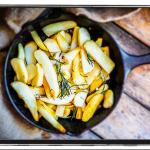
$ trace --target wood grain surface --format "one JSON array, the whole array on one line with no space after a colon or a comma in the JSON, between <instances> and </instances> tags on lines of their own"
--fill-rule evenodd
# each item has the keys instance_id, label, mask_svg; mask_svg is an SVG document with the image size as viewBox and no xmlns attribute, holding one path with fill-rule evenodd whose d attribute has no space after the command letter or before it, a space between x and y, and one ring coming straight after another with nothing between
<instances>
[{"instance_id":1,"label":"wood grain surface","mask_svg":"<svg viewBox=\"0 0 150 150\"><path fill-rule=\"evenodd\" d=\"M116 25L117 24L127 31L133 35L138 39L147 45L150 46L150 8L144 8L142 9L138 12L137 13L130 16L126 18L122 19L118 21L116 21Z\"/></svg>"}]
</instances>

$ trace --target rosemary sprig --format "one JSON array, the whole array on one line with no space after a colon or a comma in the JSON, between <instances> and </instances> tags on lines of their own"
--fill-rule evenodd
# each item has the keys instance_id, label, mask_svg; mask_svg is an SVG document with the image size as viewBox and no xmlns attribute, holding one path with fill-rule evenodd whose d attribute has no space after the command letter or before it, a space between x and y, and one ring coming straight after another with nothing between
<instances>
[{"instance_id":1,"label":"rosemary sprig","mask_svg":"<svg viewBox=\"0 0 150 150\"><path fill-rule=\"evenodd\" d=\"M71 94L71 89L69 83L70 82L66 79L61 71L61 66L63 63L59 61L57 61L56 64L56 70L58 74L58 76L60 76L61 81L59 81L59 86L61 90L60 95L58 95L62 98L66 96Z\"/></svg>"},{"instance_id":2,"label":"rosemary sprig","mask_svg":"<svg viewBox=\"0 0 150 150\"><path fill-rule=\"evenodd\" d=\"M100 77L101 77L103 81L103 86L104 84L101 94L104 94L106 90L104 90L105 88L105 84L107 83L106 76L105 78L104 73L103 75L101 70L100 73Z\"/></svg>"},{"instance_id":3,"label":"rosemary sprig","mask_svg":"<svg viewBox=\"0 0 150 150\"><path fill-rule=\"evenodd\" d=\"M90 65L91 63L92 67L94 63L94 59L90 56L91 55L87 53L87 59Z\"/></svg>"}]
</instances>

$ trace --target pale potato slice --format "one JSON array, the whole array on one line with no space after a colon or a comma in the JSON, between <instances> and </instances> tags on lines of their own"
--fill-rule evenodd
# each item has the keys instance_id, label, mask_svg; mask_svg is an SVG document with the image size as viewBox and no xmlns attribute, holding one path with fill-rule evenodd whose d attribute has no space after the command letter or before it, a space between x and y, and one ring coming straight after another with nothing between
<instances>
[{"instance_id":1,"label":"pale potato slice","mask_svg":"<svg viewBox=\"0 0 150 150\"><path fill-rule=\"evenodd\" d=\"M90 53L90 55L103 69L108 73L109 73L114 69L115 65L115 63L110 59L112 58L110 58L106 55L104 53L101 49L95 42L91 40L92 41L87 41L84 45L84 47L86 50L89 55Z\"/></svg>"},{"instance_id":2,"label":"pale potato slice","mask_svg":"<svg viewBox=\"0 0 150 150\"><path fill-rule=\"evenodd\" d=\"M101 69L97 63L94 63L94 67L92 71L86 74L85 78L88 85L90 85L93 81L100 73Z\"/></svg>"},{"instance_id":3,"label":"pale potato slice","mask_svg":"<svg viewBox=\"0 0 150 150\"><path fill-rule=\"evenodd\" d=\"M68 95L62 98L61 97L57 98L53 98L41 97L40 100L45 102L48 103L56 105L66 105L70 103L73 99L75 95L76 94L72 94Z\"/></svg>"},{"instance_id":4,"label":"pale potato slice","mask_svg":"<svg viewBox=\"0 0 150 150\"><path fill-rule=\"evenodd\" d=\"M73 33L71 44L71 48L69 49L73 50L71 49L77 48L78 44L78 37L79 27L75 27Z\"/></svg>"},{"instance_id":5,"label":"pale potato slice","mask_svg":"<svg viewBox=\"0 0 150 150\"><path fill-rule=\"evenodd\" d=\"M32 92L36 98L38 98L45 95L45 91L43 87L34 87L30 86L29 88L33 91Z\"/></svg>"},{"instance_id":6,"label":"pale potato slice","mask_svg":"<svg viewBox=\"0 0 150 150\"><path fill-rule=\"evenodd\" d=\"M83 46L83 45L87 40L88 42L91 38L89 33L87 29L82 27L83 28L79 28L78 39L79 46Z\"/></svg>"},{"instance_id":7,"label":"pale potato slice","mask_svg":"<svg viewBox=\"0 0 150 150\"><path fill-rule=\"evenodd\" d=\"M31 63L36 64L36 60L34 56L34 53L36 49L37 51L37 46L35 42L32 41L26 44L24 49L25 51L25 57L27 65L31 64L33 64Z\"/></svg>"},{"instance_id":8,"label":"pale potato slice","mask_svg":"<svg viewBox=\"0 0 150 150\"><path fill-rule=\"evenodd\" d=\"M23 100L29 109L35 121L38 121L38 117L37 106L36 100L33 93L32 94L32 90L25 84L21 82L15 81L16 82L12 82L11 85L13 88L17 93L19 98Z\"/></svg>"},{"instance_id":9,"label":"pale potato slice","mask_svg":"<svg viewBox=\"0 0 150 150\"><path fill-rule=\"evenodd\" d=\"M25 54L23 45L20 43L18 45L18 58L22 59L24 62L25 58Z\"/></svg>"},{"instance_id":10,"label":"pale potato slice","mask_svg":"<svg viewBox=\"0 0 150 150\"><path fill-rule=\"evenodd\" d=\"M53 53L60 52L61 51L58 45L56 40L54 39L47 38L44 42L44 43L48 49L50 53L51 52Z\"/></svg>"},{"instance_id":11,"label":"pale potato slice","mask_svg":"<svg viewBox=\"0 0 150 150\"><path fill-rule=\"evenodd\" d=\"M104 99L103 107L106 108L111 108L114 102L114 95L112 90L109 90L105 92Z\"/></svg>"},{"instance_id":12,"label":"pale potato slice","mask_svg":"<svg viewBox=\"0 0 150 150\"><path fill-rule=\"evenodd\" d=\"M44 71L44 73L46 80L47 81L50 88L50 89L54 91L54 95L52 96L57 97L59 94L59 86L56 72L53 65L47 55L41 50L36 50L34 54L36 59L37 59L38 63L41 64Z\"/></svg>"},{"instance_id":13,"label":"pale potato slice","mask_svg":"<svg viewBox=\"0 0 150 150\"><path fill-rule=\"evenodd\" d=\"M80 108L84 107L86 98L87 98L88 92L88 90L83 91L79 92L75 95L74 100L73 102L76 107L82 107Z\"/></svg>"},{"instance_id":14,"label":"pale potato slice","mask_svg":"<svg viewBox=\"0 0 150 150\"><path fill-rule=\"evenodd\" d=\"M56 37L57 41L58 44L60 48L63 52L67 52L69 49L69 45L65 38L59 33L58 33Z\"/></svg>"},{"instance_id":15,"label":"pale potato slice","mask_svg":"<svg viewBox=\"0 0 150 150\"><path fill-rule=\"evenodd\" d=\"M84 74L86 74L92 71L94 67L94 62L91 62L91 65L90 62L89 63L87 55L84 49L81 49L80 53L81 57L82 69Z\"/></svg>"},{"instance_id":16,"label":"pale potato slice","mask_svg":"<svg viewBox=\"0 0 150 150\"><path fill-rule=\"evenodd\" d=\"M28 74L25 64L23 60L18 58L13 58L11 61L11 63L12 67L16 74L18 81L20 81L26 83L27 83L28 79Z\"/></svg>"},{"instance_id":17,"label":"pale potato slice","mask_svg":"<svg viewBox=\"0 0 150 150\"><path fill-rule=\"evenodd\" d=\"M71 35L69 33L65 32L65 38L69 45L71 42Z\"/></svg>"},{"instance_id":18,"label":"pale potato slice","mask_svg":"<svg viewBox=\"0 0 150 150\"><path fill-rule=\"evenodd\" d=\"M43 82L43 78L44 72L43 74L43 69L37 62L36 67L36 74L34 78L33 79L31 84L33 85L31 86L36 86L37 87L42 86Z\"/></svg>"},{"instance_id":19,"label":"pale potato slice","mask_svg":"<svg viewBox=\"0 0 150 150\"><path fill-rule=\"evenodd\" d=\"M59 33L65 38L65 31L60 31Z\"/></svg>"},{"instance_id":20,"label":"pale potato slice","mask_svg":"<svg viewBox=\"0 0 150 150\"><path fill-rule=\"evenodd\" d=\"M33 39L40 49L47 51L48 51L47 47L46 47L40 37L36 31L31 31L33 32L30 32Z\"/></svg>"},{"instance_id":21,"label":"pale potato slice","mask_svg":"<svg viewBox=\"0 0 150 150\"><path fill-rule=\"evenodd\" d=\"M72 74L73 82L77 85L86 84L85 76L84 78L80 73L80 67L81 65L80 60L80 56L81 55L77 54L73 61L72 68Z\"/></svg>"},{"instance_id":22,"label":"pale potato slice","mask_svg":"<svg viewBox=\"0 0 150 150\"><path fill-rule=\"evenodd\" d=\"M62 22L53 23L46 26L42 28L43 32L49 37L54 34L59 32L63 30L67 30L75 27L76 25L77 27L77 23L73 21L60 21Z\"/></svg>"},{"instance_id":23,"label":"pale potato slice","mask_svg":"<svg viewBox=\"0 0 150 150\"><path fill-rule=\"evenodd\" d=\"M39 102L38 105L38 110L40 114L41 114L43 118L47 120L50 124L61 132L64 133L66 132L66 129L56 120L55 116L52 112L52 111L53 110L49 111L51 109L48 110L44 108L46 107L42 106Z\"/></svg>"},{"instance_id":24,"label":"pale potato slice","mask_svg":"<svg viewBox=\"0 0 150 150\"><path fill-rule=\"evenodd\" d=\"M32 64L27 65L28 78L28 82L26 83L31 84L32 79L36 76L36 68L35 64L34 64L30 63Z\"/></svg>"},{"instance_id":25,"label":"pale potato slice","mask_svg":"<svg viewBox=\"0 0 150 150\"><path fill-rule=\"evenodd\" d=\"M65 106L57 106L56 112L56 116L60 117L64 117Z\"/></svg>"}]
</instances>

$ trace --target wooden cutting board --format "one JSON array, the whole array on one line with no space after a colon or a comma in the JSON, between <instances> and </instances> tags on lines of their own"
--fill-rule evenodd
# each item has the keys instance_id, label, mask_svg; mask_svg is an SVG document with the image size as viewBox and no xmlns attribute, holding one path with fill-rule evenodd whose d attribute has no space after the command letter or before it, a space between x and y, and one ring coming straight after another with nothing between
<instances>
[{"instance_id":1,"label":"wooden cutting board","mask_svg":"<svg viewBox=\"0 0 150 150\"><path fill-rule=\"evenodd\" d=\"M0 139L50 139L48 140L57 139L63 140L66 139L94 139L98 140L105 139L149 139L150 137L150 89L149 91L150 83L150 65L143 65L136 68L129 74L128 78L125 83L123 92L119 103L115 109L108 118L106 118L103 122L89 130L85 132L79 136L59 135L54 134L45 132L32 126L22 119L14 109L9 100L6 94L4 85L3 80L3 68L6 55L7 52L2 51L4 52L0 52L0 77L1 75L0 82L0 111L1 115L0 124ZM149 53L150 51L149 47L145 45L126 32L126 31L117 26L113 23L107 23L101 24L102 28L105 28L117 41L123 49L130 53L138 55ZM125 22L123 20L118 23L122 28L121 22ZM126 27L123 28L126 29Z\"/></svg>"}]
</instances>

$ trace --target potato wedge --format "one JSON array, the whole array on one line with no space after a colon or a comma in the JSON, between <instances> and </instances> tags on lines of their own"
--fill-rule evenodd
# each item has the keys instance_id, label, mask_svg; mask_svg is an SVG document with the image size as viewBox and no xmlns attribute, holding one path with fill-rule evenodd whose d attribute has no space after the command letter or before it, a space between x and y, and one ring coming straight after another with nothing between
<instances>
[{"instance_id":1,"label":"potato wedge","mask_svg":"<svg viewBox=\"0 0 150 150\"><path fill-rule=\"evenodd\" d=\"M81 118L82 120L82 108L79 107L77 108L76 119L80 120Z\"/></svg>"},{"instance_id":2,"label":"potato wedge","mask_svg":"<svg viewBox=\"0 0 150 150\"><path fill-rule=\"evenodd\" d=\"M22 59L24 62L25 58L25 54L23 45L20 43L18 45L18 58Z\"/></svg>"},{"instance_id":3,"label":"potato wedge","mask_svg":"<svg viewBox=\"0 0 150 150\"><path fill-rule=\"evenodd\" d=\"M106 81L110 79L110 76L103 68L100 72L100 76L104 82L105 81Z\"/></svg>"},{"instance_id":4,"label":"potato wedge","mask_svg":"<svg viewBox=\"0 0 150 150\"><path fill-rule=\"evenodd\" d=\"M44 43L49 51L50 52L54 53L59 52L61 51L58 45L56 40L54 39L47 38L44 42Z\"/></svg>"},{"instance_id":5,"label":"potato wedge","mask_svg":"<svg viewBox=\"0 0 150 150\"><path fill-rule=\"evenodd\" d=\"M56 112L56 116L60 117L64 117L65 106L57 106Z\"/></svg>"},{"instance_id":6,"label":"potato wedge","mask_svg":"<svg viewBox=\"0 0 150 150\"><path fill-rule=\"evenodd\" d=\"M59 33L58 33L56 37L57 41L58 44L60 48L63 52L67 52L69 49L69 45L65 38Z\"/></svg>"},{"instance_id":7,"label":"potato wedge","mask_svg":"<svg viewBox=\"0 0 150 150\"><path fill-rule=\"evenodd\" d=\"M80 56L81 55L77 54L73 61L72 68L72 74L73 82L77 85L85 84L86 83L85 79L80 73L80 67L81 65L80 60Z\"/></svg>"},{"instance_id":8,"label":"potato wedge","mask_svg":"<svg viewBox=\"0 0 150 150\"><path fill-rule=\"evenodd\" d=\"M69 33L65 32L65 38L69 45L71 42L71 35Z\"/></svg>"},{"instance_id":9,"label":"potato wedge","mask_svg":"<svg viewBox=\"0 0 150 150\"><path fill-rule=\"evenodd\" d=\"M38 117L37 106L36 100L33 93L32 94L32 90L25 84L21 82L15 81L16 82L12 82L11 85L13 89L17 92L19 98L23 100L29 109L35 121L38 121Z\"/></svg>"},{"instance_id":10,"label":"potato wedge","mask_svg":"<svg viewBox=\"0 0 150 150\"><path fill-rule=\"evenodd\" d=\"M45 95L45 91L43 87L34 87L30 86L29 88L33 91L32 92L36 98L38 98Z\"/></svg>"},{"instance_id":11,"label":"potato wedge","mask_svg":"<svg viewBox=\"0 0 150 150\"><path fill-rule=\"evenodd\" d=\"M78 37L79 27L75 27L73 33L71 44L71 49L70 47L71 50L77 48L78 44Z\"/></svg>"},{"instance_id":12,"label":"potato wedge","mask_svg":"<svg viewBox=\"0 0 150 150\"><path fill-rule=\"evenodd\" d=\"M42 86L43 82L43 78L44 72L43 74L43 69L37 62L36 67L36 75L33 79L31 85L32 83L32 87L33 86L39 87Z\"/></svg>"},{"instance_id":13,"label":"potato wedge","mask_svg":"<svg viewBox=\"0 0 150 150\"><path fill-rule=\"evenodd\" d=\"M66 129L56 120L55 116L52 112L52 110L50 111L49 112L50 108L49 110L45 109L46 108L42 106L44 105L41 105L39 102L38 105L38 111L42 116L42 117L48 121L52 126L60 131L60 132L65 133L66 131Z\"/></svg>"},{"instance_id":14,"label":"potato wedge","mask_svg":"<svg viewBox=\"0 0 150 150\"><path fill-rule=\"evenodd\" d=\"M96 40L96 44L100 47L101 47L103 42L103 38L99 38Z\"/></svg>"},{"instance_id":15,"label":"potato wedge","mask_svg":"<svg viewBox=\"0 0 150 150\"><path fill-rule=\"evenodd\" d=\"M110 57L109 48L108 46L104 46L106 47L101 47L102 50L105 54L106 55L109 57Z\"/></svg>"},{"instance_id":16,"label":"potato wedge","mask_svg":"<svg viewBox=\"0 0 150 150\"><path fill-rule=\"evenodd\" d=\"M56 111L57 107L56 105L50 104L47 103L47 105L46 103L47 107L55 111Z\"/></svg>"},{"instance_id":17,"label":"potato wedge","mask_svg":"<svg viewBox=\"0 0 150 150\"><path fill-rule=\"evenodd\" d=\"M89 33L87 29L82 27L83 28L79 28L78 39L79 46L83 46L83 45L87 40L88 42L91 38Z\"/></svg>"},{"instance_id":18,"label":"potato wedge","mask_svg":"<svg viewBox=\"0 0 150 150\"><path fill-rule=\"evenodd\" d=\"M25 57L27 65L31 64L33 64L31 63L36 64L36 60L34 56L34 53L36 49L37 51L37 46L35 42L32 41L26 44L24 49L25 51Z\"/></svg>"},{"instance_id":19,"label":"potato wedge","mask_svg":"<svg viewBox=\"0 0 150 150\"><path fill-rule=\"evenodd\" d=\"M16 74L18 81L20 81L26 83L27 83L28 79L28 74L25 64L23 60L18 58L13 58L11 61L11 65Z\"/></svg>"},{"instance_id":20,"label":"potato wedge","mask_svg":"<svg viewBox=\"0 0 150 150\"><path fill-rule=\"evenodd\" d=\"M101 49L95 42L91 40L92 41L87 41L84 45L84 47L88 54L90 54L91 57L104 69L107 73L111 73L111 72L114 68L115 67L115 63L110 59L112 58L110 58L106 55L104 53Z\"/></svg>"},{"instance_id":21,"label":"potato wedge","mask_svg":"<svg viewBox=\"0 0 150 150\"><path fill-rule=\"evenodd\" d=\"M111 108L114 102L114 95L112 90L109 90L105 92L103 106L105 108Z\"/></svg>"},{"instance_id":22,"label":"potato wedge","mask_svg":"<svg viewBox=\"0 0 150 150\"><path fill-rule=\"evenodd\" d=\"M36 31L31 31L33 32L30 32L33 39L40 49L47 51L48 51L47 47L46 47L40 37Z\"/></svg>"},{"instance_id":23,"label":"potato wedge","mask_svg":"<svg viewBox=\"0 0 150 150\"><path fill-rule=\"evenodd\" d=\"M66 96L62 98L54 98L56 99L53 98L41 97L40 100L45 102L48 103L55 105L66 105L72 101L75 95L73 94Z\"/></svg>"},{"instance_id":24,"label":"potato wedge","mask_svg":"<svg viewBox=\"0 0 150 150\"><path fill-rule=\"evenodd\" d=\"M83 107L88 94L88 91L82 91L78 93L77 93L74 98L74 101L73 102L76 107Z\"/></svg>"},{"instance_id":25,"label":"potato wedge","mask_svg":"<svg viewBox=\"0 0 150 150\"><path fill-rule=\"evenodd\" d=\"M34 53L36 60L37 58L38 63L41 64L44 71L44 73L46 80L47 81L50 88L50 89L54 91L54 97L57 97L59 94L59 86L56 72L53 66L53 65L48 57L43 51L39 50L38 50Z\"/></svg>"},{"instance_id":26,"label":"potato wedge","mask_svg":"<svg viewBox=\"0 0 150 150\"><path fill-rule=\"evenodd\" d=\"M84 112L83 113L82 120L83 122L87 122L90 118L92 118L94 114L97 109L97 108L100 104L102 101L104 96L102 95L104 94L96 94L96 95L92 97L92 98L89 102L85 108Z\"/></svg>"},{"instance_id":27,"label":"potato wedge","mask_svg":"<svg viewBox=\"0 0 150 150\"><path fill-rule=\"evenodd\" d=\"M32 62L31 64L27 65L28 78L28 82L26 83L31 84L32 79L36 76L36 64L35 66Z\"/></svg>"},{"instance_id":28,"label":"potato wedge","mask_svg":"<svg viewBox=\"0 0 150 150\"><path fill-rule=\"evenodd\" d=\"M92 64L89 63L87 55L84 49L81 49L80 53L81 57L82 69L84 74L86 74L92 71L94 67L94 62L90 63Z\"/></svg>"},{"instance_id":29,"label":"potato wedge","mask_svg":"<svg viewBox=\"0 0 150 150\"><path fill-rule=\"evenodd\" d=\"M73 28L77 26L77 23L73 21L60 21L62 22L53 23L46 26L42 28L43 32L49 37L54 34L59 32L63 30L67 30Z\"/></svg>"},{"instance_id":30,"label":"potato wedge","mask_svg":"<svg viewBox=\"0 0 150 150\"><path fill-rule=\"evenodd\" d=\"M103 81L103 79L99 76L95 79L94 80L90 86L90 92L93 92L94 91L102 85Z\"/></svg>"},{"instance_id":31,"label":"potato wedge","mask_svg":"<svg viewBox=\"0 0 150 150\"><path fill-rule=\"evenodd\" d=\"M45 108L45 110L46 110L51 114L52 114L55 119L58 120L58 116L57 118L55 111L51 108L50 107L50 106L42 101L38 100L37 101L37 105L43 105L41 106Z\"/></svg>"},{"instance_id":32,"label":"potato wedge","mask_svg":"<svg viewBox=\"0 0 150 150\"><path fill-rule=\"evenodd\" d=\"M97 63L94 63L94 67L92 71L86 74L86 78L85 76L87 84L90 85L99 74L101 70L101 69Z\"/></svg>"},{"instance_id":33,"label":"potato wedge","mask_svg":"<svg viewBox=\"0 0 150 150\"><path fill-rule=\"evenodd\" d=\"M43 86L45 90L46 95L48 98L52 98L51 91L48 83L44 75L43 80Z\"/></svg>"},{"instance_id":34,"label":"potato wedge","mask_svg":"<svg viewBox=\"0 0 150 150\"><path fill-rule=\"evenodd\" d=\"M64 59L67 63L68 64L62 64L61 67L61 71L64 75L64 76L67 80L70 79L71 75L72 68L72 64L73 60L78 53L79 53L80 49L78 48L77 48L73 50L68 52L63 55L62 60L64 63Z\"/></svg>"},{"instance_id":35,"label":"potato wedge","mask_svg":"<svg viewBox=\"0 0 150 150\"><path fill-rule=\"evenodd\" d=\"M108 84L105 84L101 85L99 89L95 92L87 97L86 102L88 103L94 95L98 94L102 94L104 91L108 90L109 87Z\"/></svg>"}]
</instances>

